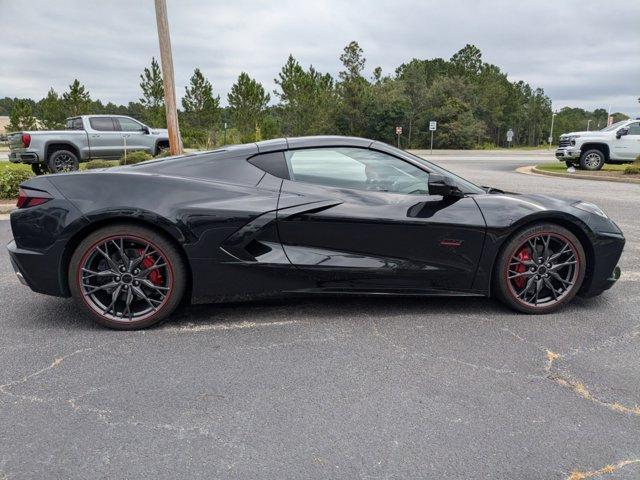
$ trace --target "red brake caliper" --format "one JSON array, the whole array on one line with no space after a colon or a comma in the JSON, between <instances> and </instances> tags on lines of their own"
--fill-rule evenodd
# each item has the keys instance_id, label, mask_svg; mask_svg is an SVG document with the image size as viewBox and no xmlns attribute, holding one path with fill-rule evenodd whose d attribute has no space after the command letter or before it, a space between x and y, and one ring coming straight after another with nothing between
<instances>
[{"instance_id":1,"label":"red brake caliper","mask_svg":"<svg viewBox=\"0 0 640 480\"><path fill-rule=\"evenodd\" d=\"M516 256L520 261L525 262L531 260L531 256L528 248L523 247L517 252ZM524 287L526 283L526 279L524 276L520 276L513 279L515 285L519 288ZM526 271L527 267L522 263L518 263L514 270L518 273L522 273Z\"/></svg>"},{"instance_id":2,"label":"red brake caliper","mask_svg":"<svg viewBox=\"0 0 640 480\"><path fill-rule=\"evenodd\" d=\"M150 272L147 277L154 285L161 285L163 281L162 275L159 271L159 269L155 269ZM146 256L143 260L140 265L143 269L149 268L154 265L154 261L151 256ZM141 255L145 252L142 248L137 251Z\"/></svg>"}]
</instances>

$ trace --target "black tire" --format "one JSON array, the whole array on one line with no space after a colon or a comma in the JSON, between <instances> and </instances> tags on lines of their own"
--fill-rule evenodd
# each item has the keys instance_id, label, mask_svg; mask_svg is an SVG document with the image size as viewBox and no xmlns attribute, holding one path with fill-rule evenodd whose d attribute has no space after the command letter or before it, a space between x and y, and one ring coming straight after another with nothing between
<instances>
[{"instance_id":1,"label":"black tire","mask_svg":"<svg viewBox=\"0 0 640 480\"><path fill-rule=\"evenodd\" d=\"M68 270L68 283L72 295L88 314L100 324L113 329L130 330L145 328L158 323L169 316L180 303L185 292L187 272L183 259L174 244L167 238L151 229L133 224L124 223L100 228L88 236L78 245L71 258ZM118 245L122 245L127 258L130 258L129 269L117 276L112 273L103 273L116 271L115 266L121 269L126 260L120 261ZM143 262L148 258L160 265L166 262L164 267L150 267ZM158 272L162 286L154 286L153 272ZM92 267L99 261L107 265L105 269ZM150 250L135 249L137 244L150 246ZM106 310L103 305L111 300L113 307ZM145 270L134 269L134 263L139 259L143 259L136 265ZM105 251L110 255L104 257L98 249ZM97 281L98 287L86 284ZM131 311L137 308L141 311L135 314ZM150 253L145 252L157 252L157 257ZM137 270L140 276L133 275ZM105 303L100 302L106 297ZM148 269L151 273L145 274Z\"/></svg>"},{"instance_id":2,"label":"black tire","mask_svg":"<svg viewBox=\"0 0 640 480\"><path fill-rule=\"evenodd\" d=\"M47 173L47 169L44 164L38 163L32 163L31 166L32 172L37 176L42 175Z\"/></svg>"},{"instance_id":3,"label":"black tire","mask_svg":"<svg viewBox=\"0 0 640 480\"><path fill-rule=\"evenodd\" d=\"M77 156L74 152L67 150L57 150L51 154L48 160L48 168L51 173L60 173L76 171L79 169L79 161Z\"/></svg>"},{"instance_id":4,"label":"black tire","mask_svg":"<svg viewBox=\"0 0 640 480\"><path fill-rule=\"evenodd\" d=\"M163 154L167 151L169 150L169 143L163 141L158 143L156 146L155 152L153 156L157 156Z\"/></svg>"},{"instance_id":5,"label":"black tire","mask_svg":"<svg viewBox=\"0 0 640 480\"><path fill-rule=\"evenodd\" d=\"M584 170L595 171L600 170L604 166L605 162L605 156L603 152L599 150L595 149L590 149L592 150L587 150L582 153L580 159L580 168Z\"/></svg>"},{"instance_id":6,"label":"black tire","mask_svg":"<svg viewBox=\"0 0 640 480\"><path fill-rule=\"evenodd\" d=\"M584 249L576 236L567 229L553 223L539 223L521 229L504 245L496 261L493 275L494 287L497 297L510 307L520 312L531 314L543 314L553 312L572 300L579 291L584 279L587 265ZM545 257L544 238L551 238L546 242L549 247L546 251L556 253L566 244L567 251L551 262L540 262L540 257ZM532 238L538 253L532 253L533 249L529 242ZM528 249L530 260L524 254ZM547 253L546 257L550 259L554 256ZM547 294L541 301L539 295ZM575 258L575 264L571 264L571 258ZM538 238L542 238L542 243L538 243ZM523 297L522 290L527 290ZM534 302L532 293L536 296ZM561 281L557 277L564 277ZM539 283L542 282L542 291ZM557 250L551 250L557 246ZM518 282L523 283L519 287ZM537 288L537 292L531 291Z\"/></svg>"}]
</instances>

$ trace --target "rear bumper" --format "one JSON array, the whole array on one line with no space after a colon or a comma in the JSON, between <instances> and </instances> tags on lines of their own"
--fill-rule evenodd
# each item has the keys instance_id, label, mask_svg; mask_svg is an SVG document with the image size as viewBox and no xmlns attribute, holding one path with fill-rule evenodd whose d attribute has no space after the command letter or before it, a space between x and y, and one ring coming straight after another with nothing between
<instances>
[{"instance_id":1,"label":"rear bumper","mask_svg":"<svg viewBox=\"0 0 640 480\"><path fill-rule=\"evenodd\" d=\"M19 152L13 151L9 153L9 161L13 163L29 163L27 164L39 163L40 161L37 153L33 152Z\"/></svg>"},{"instance_id":2,"label":"rear bumper","mask_svg":"<svg viewBox=\"0 0 640 480\"><path fill-rule=\"evenodd\" d=\"M22 284L27 286L35 292L49 295L67 297L69 296L69 292L61 283L60 266L58 260L63 251L58 251L59 245L54 245L56 251L52 251L42 252L18 248L13 239L7 246L7 248L12 266L18 278Z\"/></svg>"}]
</instances>

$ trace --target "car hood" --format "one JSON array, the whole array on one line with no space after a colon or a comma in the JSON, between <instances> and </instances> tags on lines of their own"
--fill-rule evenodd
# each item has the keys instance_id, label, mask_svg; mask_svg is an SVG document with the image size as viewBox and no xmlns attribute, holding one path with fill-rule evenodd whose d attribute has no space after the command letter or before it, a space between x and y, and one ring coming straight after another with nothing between
<instances>
[{"instance_id":1,"label":"car hood","mask_svg":"<svg viewBox=\"0 0 640 480\"><path fill-rule=\"evenodd\" d=\"M581 137L585 136L594 137L605 137L612 133L611 132L593 131L578 131L576 132L571 132L560 135L560 137L577 136L581 136Z\"/></svg>"}]
</instances>

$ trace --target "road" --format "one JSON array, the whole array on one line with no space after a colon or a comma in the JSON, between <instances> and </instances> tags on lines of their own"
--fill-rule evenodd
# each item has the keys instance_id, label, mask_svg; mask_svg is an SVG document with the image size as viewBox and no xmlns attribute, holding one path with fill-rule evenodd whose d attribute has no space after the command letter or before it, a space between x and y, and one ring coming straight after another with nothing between
<instances>
[{"instance_id":1,"label":"road","mask_svg":"<svg viewBox=\"0 0 640 480\"><path fill-rule=\"evenodd\" d=\"M595 300L578 299L559 313L543 316L519 316L490 299L346 298L273 300L254 303L190 307L159 328L138 332L117 332L100 329L78 314L72 301L33 294L15 280L6 254L0 254L1 311L0 316L0 478L239 478L354 479L411 478L564 479L574 471L592 473L612 464L608 479L628 479L640 477L640 260L640 186L516 174L514 168L547 159L541 154L503 154L499 157L466 153L462 155L433 155L440 164L480 184L511 190L578 197L601 205L620 225L629 240L621 262L624 274L618 285ZM6 243L10 237L8 222L0 222L0 240Z\"/></svg>"}]
</instances>

